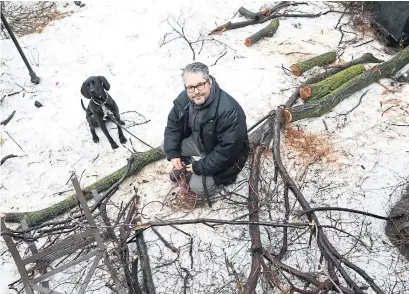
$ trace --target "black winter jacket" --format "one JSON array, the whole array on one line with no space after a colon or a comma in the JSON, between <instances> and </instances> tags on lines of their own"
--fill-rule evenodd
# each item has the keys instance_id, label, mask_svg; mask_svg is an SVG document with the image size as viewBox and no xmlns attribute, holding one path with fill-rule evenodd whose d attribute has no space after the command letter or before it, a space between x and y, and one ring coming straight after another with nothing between
<instances>
[{"instance_id":1,"label":"black winter jacket","mask_svg":"<svg viewBox=\"0 0 409 294\"><path fill-rule=\"evenodd\" d=\"M217 185L224 184L229 184L235 181L237 177L247 160L249 149L249 142L247 133L246 118L244 111L237 101L221 89L214 78L215 77L211 77L213 81L212 86L211 95L214 95L214 99L208 107L203 119L200 130L200 134L204 147L206 156L198 161L194 161L192 167L195 174L213 177ZM180 148L182 140L190 136L191 132L189 125L189 99L184 89L174 101L174 105L169 114L167 124L164 135L164 149L168 160L175 158L181 158L181 153Z\"/></svg>"}]
</instances>

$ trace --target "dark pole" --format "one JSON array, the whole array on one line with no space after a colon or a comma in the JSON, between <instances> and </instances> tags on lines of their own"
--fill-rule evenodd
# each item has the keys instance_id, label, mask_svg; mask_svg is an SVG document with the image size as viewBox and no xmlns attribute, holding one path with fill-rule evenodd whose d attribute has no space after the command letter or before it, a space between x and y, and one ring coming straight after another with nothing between
<instances>
[{"instance_id":1,"label":"dark pole","mask_svg":"<svg viewBox=\"0 0 409 294\"><path fill-rule=\"evenodd\" d=\"M8 23L2 12L1 13L1 20L3 23L8 32L11 37L23 60L29 71L30 76L31 78L31 82L35 84L39 84L40 80L40 79L33 70L30 65L26 58L24 53L21 48L17 40Z\"/></svg>"}]
</instances>

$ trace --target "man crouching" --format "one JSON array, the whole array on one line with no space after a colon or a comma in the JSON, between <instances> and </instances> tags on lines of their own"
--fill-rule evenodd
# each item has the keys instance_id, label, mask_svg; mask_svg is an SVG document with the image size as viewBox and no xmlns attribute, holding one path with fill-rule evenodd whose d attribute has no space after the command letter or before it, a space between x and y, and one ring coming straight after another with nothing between
<instances>
[{"instance_id":1,"label":"man crouching","mask_svg":"<svg viewBox=\"0 0 409 294\"><path fill-rule=\"evenodd\" d=\"M186 66L182 75L185 88L174 101L174 105L169 114L164 134L163 150L173 167L170 178L173 182L177 182L184 176L192 192L200 196L206 195L205 188L209 197L214 194L217 186L231 184L236 180L247 160L249 151L249 142L247 133L246 118L244 111L237 101L219 87L214 77L210 75L208 67L200 62L195 62Z\"/></svg>"}]
</instances>

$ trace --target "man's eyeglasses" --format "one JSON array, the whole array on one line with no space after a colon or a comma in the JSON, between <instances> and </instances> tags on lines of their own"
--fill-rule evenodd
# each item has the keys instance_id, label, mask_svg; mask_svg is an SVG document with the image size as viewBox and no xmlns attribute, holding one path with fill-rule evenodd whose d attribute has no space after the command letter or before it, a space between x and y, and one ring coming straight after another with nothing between
<instances>
[{"instance_id":1,"label":"man's eyeglasses","mask_svg":"<svg viewBox=\"0 0 409 294\"><path fill-rule=\"evenodd\" d=\"M204 82L202 82L198 84L195 86L189 86L184 88L186 89L188 93L193 93L195 90L195 88L200 91L204 89L205 88L205 84L209 81L207 80Z\"/></svg>"}]
</instances>

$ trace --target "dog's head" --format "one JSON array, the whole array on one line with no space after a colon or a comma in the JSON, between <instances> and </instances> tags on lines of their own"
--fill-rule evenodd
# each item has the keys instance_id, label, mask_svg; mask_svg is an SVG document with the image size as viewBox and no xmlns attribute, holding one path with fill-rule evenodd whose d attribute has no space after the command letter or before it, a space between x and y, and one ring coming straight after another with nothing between
<instances>
[{"instance_id":1,"label":"dog's head","mask_svg":"<svg viewBox=\"0 0 409 294\"><path fill-rule=\"evenodd\" d=\"M102 76L91 76L83 83L81 89L81 93L85 98L89 99L93 98L97 100L101 99L103 100L105 99L104 90L109 91L110 87L110 85L106 78Z\"/></svg>"}]
</instances>

